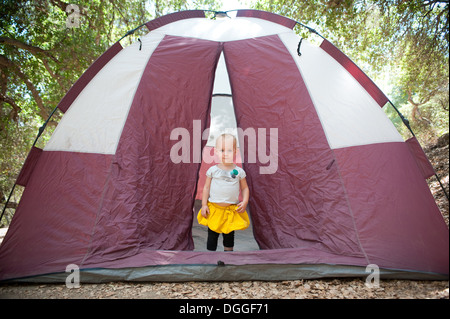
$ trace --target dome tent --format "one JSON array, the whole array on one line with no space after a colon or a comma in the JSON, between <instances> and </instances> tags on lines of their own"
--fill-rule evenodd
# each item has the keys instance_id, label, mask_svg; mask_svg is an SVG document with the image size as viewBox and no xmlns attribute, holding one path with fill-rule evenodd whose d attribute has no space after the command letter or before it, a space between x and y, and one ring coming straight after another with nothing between
<instances>
[{"instance_id":1,"label":"dome tent","mask_svg":"<svg viewBox=\"0 0 450 319\"><path fill-rule=\"evenodd\" d=\"M65 113L44 150L33 147L16 182L26 188L0 249L0 280L65 281L67 265L75 264L80 268L82 282L121 280L189 281L196 280L283 280L320 277L367 276L366 265L376 264L384 277L420 279L448 279L449 244L448 229L425 180L433 172L416 139L404 141L381 109L389 100L354 63L326 39L317 47L300 38L293 32L296 21L267 12L240 9L234 19L208 19L201 9L170 14L145 23L150 32L125 49L118 41L91 65L59 103L58 108ZM251 251L219 252L195 251L192 237L193 209L206 169L211 162L206 160L214 135L222 129L219 123L227 116L227 125L240 132L239 147L250 190L249 207L254 235L260 249Z\"/></svg>"}]
</instances>

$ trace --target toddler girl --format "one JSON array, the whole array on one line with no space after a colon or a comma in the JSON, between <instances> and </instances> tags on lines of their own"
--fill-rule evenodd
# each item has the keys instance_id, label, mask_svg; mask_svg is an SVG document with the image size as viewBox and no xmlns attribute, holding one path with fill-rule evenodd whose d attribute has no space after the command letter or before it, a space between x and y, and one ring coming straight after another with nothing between
<instances>
[{"instance_id":1,"label":"toddler girl","mask_svg":"<svg viewBox=\"0 0 450 319\"><path fill-rule=\"evenodd\" d=\"M197 216L199 224L203 225L208 227L207 249L213 251L217 250L217 245L219 234L223 233L223 243L225 251L233 251L234 243L234 231L246 229L250 224L249 218L246 209L249 198L249 189L245 178L246 174L244 170L234 164L234 160L236 153L236 138L230 134L223 134L216 139L215 152L219 159L220 163L208 169L203 191L202 202L202 207ZM239 191L241 191L243 200L239 203Z\"/></svg>"}]
</instances>

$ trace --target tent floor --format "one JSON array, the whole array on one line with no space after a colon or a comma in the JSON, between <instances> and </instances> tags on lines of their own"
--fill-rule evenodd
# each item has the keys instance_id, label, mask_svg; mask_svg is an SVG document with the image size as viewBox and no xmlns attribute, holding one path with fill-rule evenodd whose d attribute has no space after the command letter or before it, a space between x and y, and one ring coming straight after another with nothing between
<instances>
[{"instance_id":1,"label":"tent floor","mask_svg":"<svg viewBox=\"0 0 450 319\"><path fill-rule=\"evenodd\" d=\"M207 227L199 224L197 220L197 214L201 207L201 201L196 199L194 207L194 217L192 230L192 234L194 242L194 251L207 251L206 247L207 237ZM252 225L245 230L235 232L235 242L234 251L244 251L259 250L259 246L255 240L253 234ZM223 251L222 236L220 236L218 244L217 251Z\"/></svg>"},{"instance_id":2,"label":"tent floor","mask_svg":"<svg viewBox=\"0 0 450 319\"><path fill-rule=\"evenodd\" d=\"M253 263L238 265L230 263L219 265L215 261L210 264L204 264L196 262L189 264L179 263L138 267L108 268L88 268L80 270L80 278L82 283L98 283L116 281L159 281L170 282L193 281L232 281L255 280L271 281L348 277L360 277L367 278L368 274L365 266L361 266L315 263L283 263L280 259L280 263ZM380 279L447 280L449 275L423 272L380 268ZM252 225L247 230L235 232L235 251L242 256L239 251L249 251L249 255L258 255L259 248L253 236ZM195 247L194 252L201 252L206 251L207 228L198 224L196 217L201 205L201 201L196 201L194 209L194 218L192 232ZM66 281L68 274L63 272L6 280L2 282L62 283ZM220 239L216 254L226 255L230 257L235 254L223 253L223 246Z\"/></svg>"}]
</instances>

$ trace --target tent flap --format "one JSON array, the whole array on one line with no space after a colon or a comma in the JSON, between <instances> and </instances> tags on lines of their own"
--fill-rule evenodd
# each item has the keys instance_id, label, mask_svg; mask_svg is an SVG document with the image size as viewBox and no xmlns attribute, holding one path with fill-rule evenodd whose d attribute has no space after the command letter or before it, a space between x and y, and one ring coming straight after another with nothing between
<instances>
[{"instance_id":1,"label":"tent flap","mask_svg":"<svg viewBox=\"0 0 450 319\"><path fill-rule=\"evenodd\" d=\"M421 146L416 137L412 137L406 141L407 146L408 144L409 149L424 177L426 179L434 175L435 175L435 171L432 165L428 159L424 151Z\"/></svg>"},{"instance_id":2,"label":"tent flap","mask_svg":"<svg viewBox=\"0 0 450 319\"><path fill-rule=\"evenodd\" d=\"M237 123L248 136L254 131L258 139L253 141L247 137L240 141L240 149L251 193L249 204L254 226L254 236L261 248L268 249L310 246L341 253L363 256L352 221L351 213L336 165L330 166L335 156L328 143L304 81L289 53L277 35L252 39L226 43L224 49L233 95ZM260 79L272 79L264 82ZM268 155L270 160L264 157Z\"/></svg>"},{"instance_id":3,"label":"tent flap","mask_svg":"<svg viewBox=\"0 0 450 319\"><path fill-rule=\"evenodd\" d=\"M33 146L27 157L25 162L17 178L16 183L18 185L22 186L26 186L31 175L41 155L42 151L43 150L34 146Z\"/></svg>"}]
</instances>

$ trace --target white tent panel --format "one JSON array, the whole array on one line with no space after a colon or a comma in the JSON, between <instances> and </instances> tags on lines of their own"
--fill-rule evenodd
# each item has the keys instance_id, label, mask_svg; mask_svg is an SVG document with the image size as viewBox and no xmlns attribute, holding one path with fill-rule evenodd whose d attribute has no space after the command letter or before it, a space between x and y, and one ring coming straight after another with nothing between
<instances>
[{"instance_id":1,"label":"white tent panel","mask_svg":"<svg viewBox=\"0 0 450 319\"><path fill-rule=\"evenodd\" d=\"M202 18L196 18L180 20L163 26L151 32L175 36L190 37L214 41L226 42L276 34L288 32L292 32L292 30L279 24L256 18L239 17L237 18L225 18L213 20Z\"/></svg>"},{"instance_id":2,"label":"white tent panel","mask_svg":"<svg viewBox=\"0 0 450 319\"><path fill-rule=\"evenodd\" d=\"M231 96L215 96L212 98L211 111L211 117L209 134L207 142L207 146L214 147L216 139L222 134L226 133L231 134L238 138L238 134L236 121L233 103ZM237 145L239 148L239 141L237 138Z\"/></svg>"},{"instance_id":3,"label":"white tent panel","mask_svg":"<svg viewBox=\"0 0 450 319\"><path fill-rule=\"evenodd\" d=\"M298 55L297 50L300 39L297 35L291 33L279 35L281 39L285 44L298 66L319 116L330 146L332 149L369 144L391 142L403 142L403 139L382 109L376 102L346 69L319 47L312 45L303 39L300 51L302 55Z\"/></svg>"},{"instance_id":4,"label":"white tent panel","mask_svg":"<svg viewBox=\"0 0 450 319\"><path fill-rule=\"evenodd\" d=\"M211 103L210 122L209 134L207 142L207 146L214 147L216 139L223 133L233 134L236 138L238 137L236 120L232 97L231 85L230 85L228 72L226 66L224 54L222 52L219 59L216 70L213 91L213 95ZM237 138L237 145L239 148L239 141Z\"/></svg>"},{"instance_id":5,"label":"white tent panel","mask_svg":"<svg viewBox=\"0 0 450 319\"><path fill-rule=\"evenodd\" d=\"M45 149L49 151L65 151L108 154L114 154L136 90L146 65L151 55L162 39L163 35L151 33L141 38L142 44L141 51L139 41L125 48L106 64L102 69L88 84L72 104L59 123Z\"/></svg>"},{"instance_id":6,"label":"white tent panel","mask_svg":"<svg viewBox=\"0 0 450 319\"><path fill-rule=\"evenodd\" d=\"M213 94L226 94L230 95L232 94L229 80L229 76L227 70L224 56L223 51L220 56L216 70L213 90Z\"/></svg>"}]
</instances>

